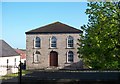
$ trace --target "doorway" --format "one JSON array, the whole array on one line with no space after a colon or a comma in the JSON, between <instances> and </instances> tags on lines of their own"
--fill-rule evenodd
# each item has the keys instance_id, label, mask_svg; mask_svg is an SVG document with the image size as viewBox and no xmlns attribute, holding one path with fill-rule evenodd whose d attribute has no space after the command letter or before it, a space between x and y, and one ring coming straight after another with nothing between
<instances>
[{"instance_id":1,"label":"doorway","mask_svg":"<svg viewBox=\"0 0 120 84\"><path fill-rule=\"evenodd\" d=\"M51 51L50 54L50 66L56 66L57 68L58 64L58 53L55 51Z\"/></svg>"}]
</instances>

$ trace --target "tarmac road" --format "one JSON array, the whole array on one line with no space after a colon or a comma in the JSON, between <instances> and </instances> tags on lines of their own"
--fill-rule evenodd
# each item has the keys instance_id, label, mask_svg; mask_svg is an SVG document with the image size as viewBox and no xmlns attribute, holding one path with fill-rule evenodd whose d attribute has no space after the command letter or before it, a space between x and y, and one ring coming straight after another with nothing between
<instances>
[{"instance_id":1,"label":"tarmac road","mask_svg":"<svg viewBox=\"0 0 120 84\"><path fill-rule=\"evenodd\" d=\"M26 75L22 77L22 84L32 83L34 84L34 83L38 84L36 83L42 84L44 82L44 84L46 84L46 81L49 84L48 82L49 80L49 82L54 81L55 83L51 82L54 84L56 84L56 81L59 82L77 82L73 84L75 84L77 83L78 84L79 84L78 82L82 81L86 82L90 81L88 82L92 81L93 82L97 81L98 82L103 81L106 83L94 83L97 84L108 84L108 82L112 83L113 82L114 84L118 84L120 83L119 79L120 81L120 72L87 72L71 71L32 71L32 73L28 74L26 74ZM17 83L19 82L18 78L14 78L9 80L3 81L3 83L1 84L6 84L8 82L17 82ZM87 84L88 83L84 83L82 84ZM41 81L42 83L40 83ZM63 83L65 84L67 83ZM81 84L83 83L79 83ZM93 84L92 82L91 84Z\"/></svg>"}]
</instances>

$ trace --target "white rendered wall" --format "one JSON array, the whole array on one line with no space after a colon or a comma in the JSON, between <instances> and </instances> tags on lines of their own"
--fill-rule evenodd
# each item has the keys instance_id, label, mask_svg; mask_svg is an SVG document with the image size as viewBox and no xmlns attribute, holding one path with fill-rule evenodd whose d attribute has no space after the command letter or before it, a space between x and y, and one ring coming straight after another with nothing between
<instances>
[{"instance_id":1,"label":"white rendered wall","mask_svg":"<svg viewBox=\"0 0 120 84\"><path fill-rule=\"evenodd\" d=\"M12 66L11 67L10 69L11 73L15 73L18 72L18 68L20 61L20 56L11 56L9 57L0 57L0 76L5 75L6 75L8 70L7 69L7 58L8 60L8 66ZM16 62L15 64L15 60L16 58ZM15 65L16 65L16 66L15 67Z\"/></svg>"}]
</instances>

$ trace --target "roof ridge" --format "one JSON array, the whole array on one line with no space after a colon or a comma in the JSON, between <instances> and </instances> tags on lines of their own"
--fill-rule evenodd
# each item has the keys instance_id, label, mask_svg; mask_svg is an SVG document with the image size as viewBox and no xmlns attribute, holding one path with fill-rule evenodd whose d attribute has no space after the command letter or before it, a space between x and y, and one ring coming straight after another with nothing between
<instances>
[{"instance_id":1,"label":"roof ridge","mask_svg":"<svg viewBox=\"0 0 120 84\"><path fill-rule=\"evenodd\" d=\"M68 25L64 23L58 21L51 23L37 28L24 33L28 34L32 33L32 34L37 32L38 33L82 33L82 31L74 27Z\"/></svg>"},{"instance_id":2,"label":"roof ridge","mask_svg":"<svg viewBox=\"0 0 120 84\"><path fill-rule=\"evenodd\" d=\"M0 40L1 42L0 47L3 49L0 49L0 57L3 56L1 57L6 56L18 56L19 55L7 42L3 40Z\"/></svg>"},{"instance_id":3,"label":"roof ridge","mask_svg":"<svg viewBox=\"0 0 120 84\"><path fill-rule=\"evenodd\" d=\"M51 25L57 23L62 23L58 21L57 21L55 22L54 22L44 25L40 27L38 27L34 29L30 30L30 31L40 28ZM29 31L28 30L28 32L29 32Z\"/></svg>"}]
</instances>

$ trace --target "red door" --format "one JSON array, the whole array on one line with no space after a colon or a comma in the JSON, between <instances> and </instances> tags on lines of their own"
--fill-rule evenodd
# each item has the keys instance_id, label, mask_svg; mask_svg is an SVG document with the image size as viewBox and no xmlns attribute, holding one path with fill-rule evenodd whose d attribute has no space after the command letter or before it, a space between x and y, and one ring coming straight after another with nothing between
<instances>
[{"instance_id":1,"label":"red door","mask_svg":"<svg viewBox=\"0 0 120 84\"><path fill-rule=\"evenodd\" d=\"M58 53L54 51L51 51L50 54L50 66L58 66Z\"/></svg>"}]
</instances>

